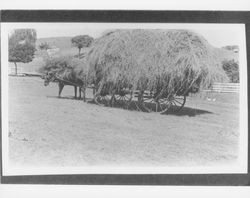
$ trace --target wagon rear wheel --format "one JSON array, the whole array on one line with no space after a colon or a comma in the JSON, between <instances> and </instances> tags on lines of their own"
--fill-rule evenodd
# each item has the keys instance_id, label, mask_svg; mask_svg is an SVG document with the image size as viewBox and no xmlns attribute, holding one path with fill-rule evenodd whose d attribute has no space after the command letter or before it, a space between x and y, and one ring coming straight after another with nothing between
<instances>
[{"instance_id":1,"label":"wagon rear wheel","mask_svg":"<svg viewBox=\"0 0 250 198\"><path fill-rule=\"evenodd\" d=\"M178 112L182 109L185 104L186 100L186 96L171 96L167 98L161 98L157 100L155 98L151 97L145 98L144 96L143 100L142 105L144 109L148 112L157 112L162 114L168 112L166 111Z\"/></svg>"},{"instance_id":2,"label":"wagon rear wheel","mask_svg":"<svg viewBox=\"0 0 250 198\"><path fill-rule=\"evenodd\" d=\"M169 100L171 104L171 109L170 107L169 111L176 112L176 113L180 111L184 106L186 102L186 96L178 96L177 95L169 97Z\"/></svg>"},{"instance_id":3,"label":"wagon rear wheel","mask_svg":"<svg viewBox=\"0 0 250 198\"><path fill-rule=\"evenodd\" d=\"M171 107L166 111L164 112L170 111L168 112L178 113L184 106L186 102L186 96L182 96L172 95L174 96L170 96L168 99L171 104Z\"/></svg>"},{"instance_id":4,"label":"wagon rear wheel","mask_svg":"<svg viewBox=\"0 0 250 198\"><path fill-rule=\"evenodd\" d=\"M169 99L163 98L165 99L156 100L153 98L143 98L142 105L143 108L148 112L156 112L163 113L167 111L171 106L171 103L167 100Z\"/></svg>"}]
</instances>

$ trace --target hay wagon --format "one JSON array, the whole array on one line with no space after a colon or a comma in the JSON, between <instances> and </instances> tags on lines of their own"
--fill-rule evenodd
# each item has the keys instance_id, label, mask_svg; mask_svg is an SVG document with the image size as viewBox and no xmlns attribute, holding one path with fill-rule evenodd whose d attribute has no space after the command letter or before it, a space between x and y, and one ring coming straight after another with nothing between
<instances>
[{"instance_id":1,"label":"hay wagon","mask_svg":"<svg viewBox=\"0 0 250 198\"><path fill-rule=\"evenodd\" d=\"M128 109L134 107L141 111L165 113L171 109L171 112L178 112L184 107L188 93L196 93L201 89L206 89L214 82L227 82L227 77L221 65L215 50L202 36L188 30L177 30L123 29L121 30L112 30L94 41L85 58L80 60L63 60L58 62L57 60L50 61L47 65L53 65L52 69L59 69L59 71L67 65L68 69L63 73L66 79L82 79L81 89L84 94L84 101L86 88L92 88L94 93L93 100L99 105L112 107L119 106ZM88 85L95 85L90 87Z\"/></svg>"},{"instance_id":2,"label":"hay wagon","mask_svg":"<svg viewBox=\"0 0 250 198\"><path fill-rule=\"evenodd\" d=\"M186 96L190 93L197 93L202 88L209 87L213 81L223 82L227 78L225 73L221 67L213 47L201 36L193 32L186 30L172 30L129 29L125 30L113 30L96 39L91 48L86 59L89 77L95 83L95 89L94 100L98 105L113 106L121 106L125 108L129 108L133 105L139 110L143 111L164 113L170 110L174 112L180 111L184 106L186 102Z\"/></svg>"}]
</instances>

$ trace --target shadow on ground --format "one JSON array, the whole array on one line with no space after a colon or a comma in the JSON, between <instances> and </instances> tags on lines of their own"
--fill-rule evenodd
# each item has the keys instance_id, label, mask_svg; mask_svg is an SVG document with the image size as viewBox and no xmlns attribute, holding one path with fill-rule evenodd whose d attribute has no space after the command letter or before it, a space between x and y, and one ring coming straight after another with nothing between
<instances>
[{"instance_id":1,"label":"shadow on ground","mask_svg":"<svg viewBox=\"0 0 250 198\"><path fill-rule=\"evenodd\" d=\"M62 97L54 96L47 96L47 98L53 98L60 99L71 100L84 100L82 99L83 98L79 99L79 97L75 98L76 97L71 97L67 96L69 97L62 96L64 97L60 96Z\"/></svg>"},{"instance_id":2,"label":"shadow on ground","mask_svg":"<svg viewBox=\"0 0 250 198\"><path fill-rule=\"evenodd\" d=\"M212 112L200 109L188 107L185 107L185 106L179 111L173 108L171 108L165 113L161 115L168 115L185 116L195 116L203 114L212 114ZM147 113L148 113L147 111L143 110L143 106L142 108L137 102L132 102L129 106L125 104L116 104L112 106L112 108L127 109L125 110L136 111L141 111ZM89 100L88 103L97 105L93 100ZM107 107L110 105L102 105Z\"/></svg>"},{"instance_id":3,"label":"shadow on ground","mask_svg":"<svg viewBox=\"0 0 250 198\"><path fill-rule=\"evenodd\" d=\"M203 114L213 114L212 112L200 109L192 108L188 107L184 107L178 112L176 112L170 109L165 115L169 115L184 116L191 116L191 117Z\"/></svg>"},{"instance_id":4,"label":"shadow on ground","mask_svg":"<svg viewBox=\"0 0 250 198\"><path fill-rule=\"evenodd\" d=\"M171 108L165 113L161 115L169 115L184 116L188 116L192 117L203 114L212 114L212 112L200 109L195 108L187 107L184 106L180 111L175 110L177 109ZM132 102L129 106L125 104L119 104L119 103L112 106L112 108L124 109L126 110L135 111L139 111L143 112L148 113L147 111L143 110L143 106L142 108L137 102ZM84 99L80 98L82 99L67 96L67 97L50 96L46 96L49 98L53 98L71 100L77 100L81 101ZM86 102L89 104L91 104L98 105L94 100L90 98L86 98ZM103 106L110 107L109 104L103 104Z\"/></svg>"}]
</instances>

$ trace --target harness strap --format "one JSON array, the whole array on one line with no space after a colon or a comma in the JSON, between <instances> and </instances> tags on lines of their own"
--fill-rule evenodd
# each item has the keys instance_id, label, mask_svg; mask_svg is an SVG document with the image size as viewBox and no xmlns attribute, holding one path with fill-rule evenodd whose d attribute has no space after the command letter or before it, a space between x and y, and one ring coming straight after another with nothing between
<instances>
[{"instance_id":1,"label":"harness strap","mask_svg":"<svg viewBox=\"0 0 250 198\"><path fill-rule=\"evenodd\" d=\"M56 75L55 74L56 79L60 80L61 81L66 82L75 86L81 86L79 85L74 83L63 79Z\"/></svg>"}]
</instances>

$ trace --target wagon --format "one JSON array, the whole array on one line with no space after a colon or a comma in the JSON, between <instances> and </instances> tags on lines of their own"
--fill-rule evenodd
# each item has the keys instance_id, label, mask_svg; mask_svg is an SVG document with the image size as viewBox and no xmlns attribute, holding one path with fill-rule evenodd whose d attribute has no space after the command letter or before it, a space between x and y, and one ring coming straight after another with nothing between
<instances>
[{"instance_id":1,"label":"wagon","mask_svg":"<svg viewBox=\"0 0 250 198\"><path fill-rule=\"evenodd\" d=\"M178 112L185 106L186 98L187 94L182 93L170 94L169 93L159 94L159 92L151 91L147 90L143 91L138 90L134 90L130 88L121 88L110 91L107 88L108 85L104 85L102 88L98 87L90 87L94 89L94 99L95 103L101 106L108 106L113 107L118 106L123 108L128 109L132 106L136 107L136 109L140 111L153 112L157 112L162 114L168 111L174 112Z\"/></svg>"},{"instance_id":2,"label":"wagon","mask_svg":"<svg viewBox=\"0 0 250 198\"><path fill-rule=\"evenodd\" d=\"M213 81L223 82L227 77L214 50L208 42L200 35L188 30L138 29L118 29L106 33L94 41L86 59L90 80L96 81L96 93L94 96L94 100L98 105L113 106L119 105L125 108L130 108L133 104L139 110L143 111L164 113L167 112L178 112L183 108L186 102L186 98L189 93L198 93L199 88L206 88L210 86ZM197 91L189 91L194 84L198 87ZM109 88L109 83L119 87L115 89ZM126 84L133 84L133 88Z\"/></svg>"}]
</instances>

